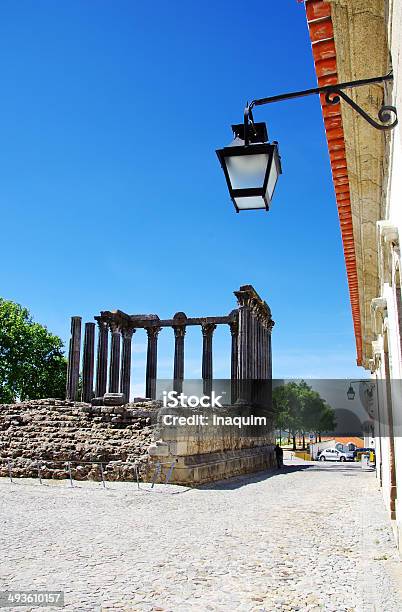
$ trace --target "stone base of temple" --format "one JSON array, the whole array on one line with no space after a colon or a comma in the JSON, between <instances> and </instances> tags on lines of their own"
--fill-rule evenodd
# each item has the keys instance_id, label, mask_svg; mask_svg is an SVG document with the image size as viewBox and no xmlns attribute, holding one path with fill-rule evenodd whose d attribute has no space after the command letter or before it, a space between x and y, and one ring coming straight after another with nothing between
<instances>
[{"instance_id":1,"label":"stone base of temple","mask_svg":"<svg viewBox=\"0 0 402 612\"><path fill-rule=\"evenodd\" d=\"M147 449L150 459L147 477L151 479L157 474L159 464L161 469L158 481L162 482L167 479L172 483L190 485L196 485L273 468L276 463L274 451L275 437L271 411L242 403L219 408L191 409L161 407L158 413L158 424L155 432L156 441Z\"/></svg>"},{"instance_id":2,"label":"stone base of temple","mask_svg":"<svg viewBox=\"0 0 402 612\"><path fill-rule=\"evenodd\" d=\"M194 486L239 475L270 469L275 465L272 424L240 428L225 424L208 427L199 426L171 427L163 425L163 417L168 409L163 409L160 402L142 401L122 406L99 406L65 400L43 399L0 406L0 477L24 478L28 477L83 480L134 480L165 482ZM257 411L246 406L228 406L219 410L220 415L236 414L246 416ZM177 415L187 414L185 409L176 409ZM204 415L214 416L212 412L204 411ZM202 412L190 411L192 415Z\"/></svg>"},{"instance_id":3,"label":"stone base of temple","mask_svg":"<svg viewBox=\"0 0 402 612\"><path fill-rule=\"evenodd\" d=\"M168 445L164 443L156 443L149 448L151 459L147 476L148 480L152 479L158 463L162 466L158 480L162 482L168 478L170 483L191 486L195 486L236 476L271 469L276 466L273 444L250 448L192 455L176 456L169 455Z\"/></svg>"}]
</instances>

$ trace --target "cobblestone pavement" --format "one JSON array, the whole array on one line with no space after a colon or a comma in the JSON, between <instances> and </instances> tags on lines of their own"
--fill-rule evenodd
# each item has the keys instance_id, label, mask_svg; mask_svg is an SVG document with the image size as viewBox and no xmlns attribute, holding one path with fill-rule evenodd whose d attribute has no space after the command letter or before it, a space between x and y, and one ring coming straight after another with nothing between
<instances>
[{"instance_id":1,"label":"cobblestone pavement","mask_svg":"<svg viewBox=\"0 0 402 612\"><path fill-rule=\"evenodd\" d=\"M328 611L395 612L402 609L396 584L402 584L401 572L391 530L374 474L365 472L356 464L313 464L292 461L282 471L239 478L195 490L174 486L157 486L152 492L147 484L138 491L133 483L110 483L105 491L98 483L79 483L72 489L65 483L48 482L42 486L35 480L23 480L13 483L1 478L0 589L49 589L65 591L65 610L72 611L219 611L324 610Z\"/></svg>"}]
</instances>

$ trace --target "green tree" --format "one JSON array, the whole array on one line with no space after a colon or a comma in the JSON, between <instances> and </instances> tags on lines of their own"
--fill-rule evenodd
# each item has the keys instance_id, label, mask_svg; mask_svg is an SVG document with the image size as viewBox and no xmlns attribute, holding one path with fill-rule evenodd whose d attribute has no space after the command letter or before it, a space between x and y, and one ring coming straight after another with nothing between
<instances>
[{"instance_id":1,"label":"green tree","mask_svg":"<svg viewBox=\"0 0 402 612\"><path fill-rule=\"evenodd\" d=\"M301 430L301 424L302 406L299 387L297 383L291 382L273 389L273 405L275 413L275 419L276 427L285 428L287 429L292 437L293 447L294 451L296 448L296 434Z\"/></svg>"},{"instance_id":2,"label":"green tree","mask_svg":"<svg viewBox=\"0 0 402 612\"><path fill-rule=\"evenodd\" d=\"M300 383L292 382L275 388L273 392L273 405L275 413L275 419L276 427L281 430L287 428L291 435L293 440L293 449L296 450L296 435L298 434L302 436L304 450L305 446L305 436L306 432L313 432L317 435L324 431L330 431L335 429L336 424L334 412L321 396L309 386L303 379Z\"/></svg>"},{"instance_id":3,"label":"green tree","mask_svg":"<svg viewBox=\"0 0 402 612\"><path fill-rule=\"evenodd\" d=\"M66 360L63 354L63 344L60 338L52 334L43 326L33 321L28 310L13 302L0 298L0 403L12 403L18 400L35 399L47 397L63 398L65 394L66 378Z\"/></svg>"},{"instance_id":4,"label":"green tree","mask_svg":"<svg viewBox=\"0 0 402 612\"><path fill-rule=\"evenodd\" d=\"M335 430L336 426L336 420L334 411L329 405L325 404L324 405L320 419L316 430L319 436L319 440L321 441L321 434L324 432L330 432Z\"/></svg>"}]
</instances>

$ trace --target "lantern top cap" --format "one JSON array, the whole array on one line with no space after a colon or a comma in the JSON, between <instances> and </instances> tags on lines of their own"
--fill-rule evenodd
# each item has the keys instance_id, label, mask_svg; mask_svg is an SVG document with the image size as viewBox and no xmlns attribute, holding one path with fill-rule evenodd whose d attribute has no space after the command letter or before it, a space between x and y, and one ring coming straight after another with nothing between
<instances>
[{"instance_id":1,"label":"lantern top cap","mask_svg":"<svg viewBox=\"0 0 402 612\"><path fill-rule=\"evenodd\" d=\"M248 124L247 126L249 143L263 143L268 142L268 137L267 128L265 122L259 122L261 123ZM235 137L245 141L245 127L244 122L240 124L236 124L231 126Z\"/></svg>"}]
</instances>

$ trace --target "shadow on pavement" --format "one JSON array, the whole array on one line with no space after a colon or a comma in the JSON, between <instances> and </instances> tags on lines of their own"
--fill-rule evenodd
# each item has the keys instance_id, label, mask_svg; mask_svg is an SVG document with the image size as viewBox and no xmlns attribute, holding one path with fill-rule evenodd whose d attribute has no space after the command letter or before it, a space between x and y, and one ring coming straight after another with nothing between
<instances>
[{"instance_id":1,"label":"shadow on pavement","mask_svg":"<svg viewBox=\"0 0 402 612\"><path fill-rule=\"evenodd\" d=\"M240 476L233 477L233 478L197 486L192 488L204 490L206 489L221 490L226 490L237 489L252 483L256 483L279 476L306 470L313 472L321 472L325 471L329 476L334 473L338 474L342 473L349 476L358 476L362 471L360 465L354 464L330 463L310 462L302 463L291 464L287 463L281 469L277 469Z\"/></svg>"},{"instance_id":2,"label":"shadow on pavement","mask_svg":"<svg viewBox=\"0 0 402 612\"><path fill-rule=\"evenodd\" d=\"M308 469L312 467L310 464L299 464L297 465L284 465L282 469L277 469L241 476L237 476L227 480L218 481L195 487L194 488L203 490L207 489L226 490L237 489L252 483L257 483L280 475L292 473Z\"/></svg>"}]
</instances>

